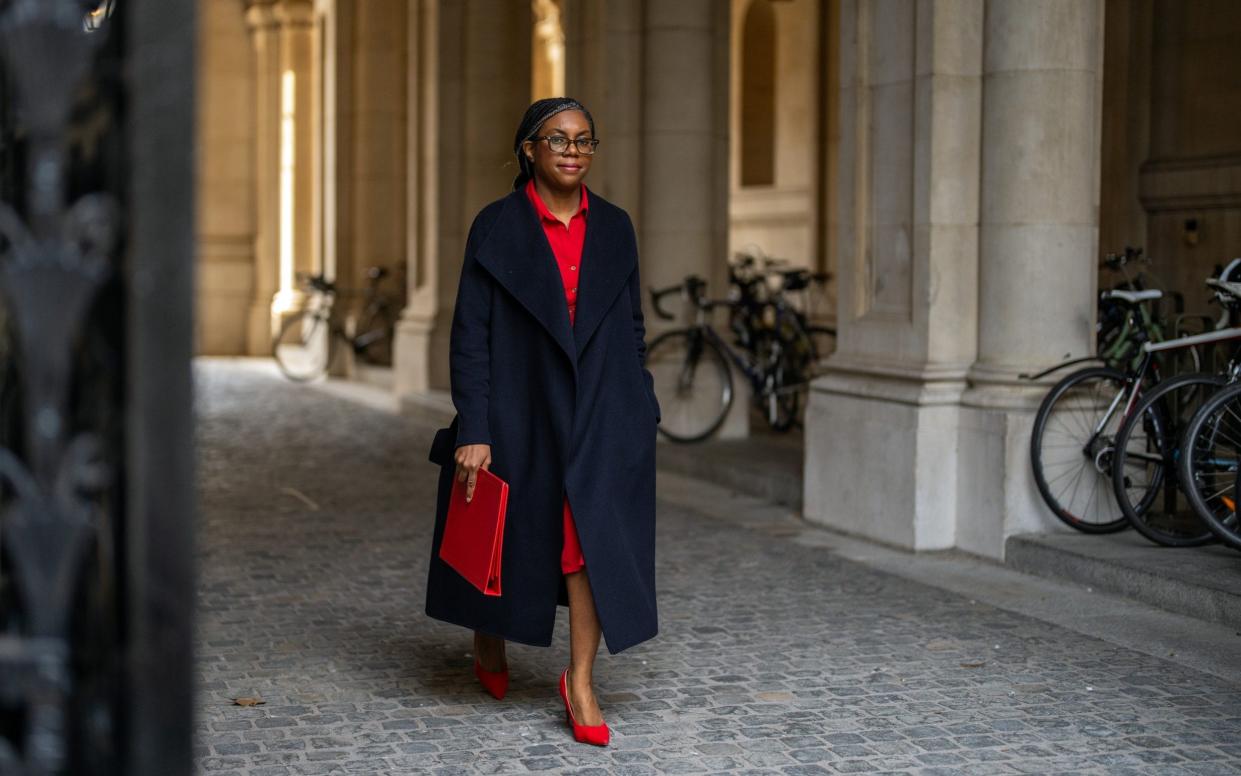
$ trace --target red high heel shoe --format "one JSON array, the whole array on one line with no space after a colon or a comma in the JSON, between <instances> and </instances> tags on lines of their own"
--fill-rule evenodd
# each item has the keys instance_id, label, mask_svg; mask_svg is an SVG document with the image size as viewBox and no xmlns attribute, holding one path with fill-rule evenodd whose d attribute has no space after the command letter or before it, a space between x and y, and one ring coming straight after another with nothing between
<instances>
[{"instance_id":1,"label":"red high heel shoe","mask_svg":"<svg viewBox=\"0 0 1241 776\"><path fill-rule=\"evenodd\" d=\"M564 702L568 721L572 729L576 741L605 747L609 741L609 729L605 722L594 726L581 725L577 723L569 703L567 688L567 676L568 668L566 668L559 680L559 692Z\"/></svg>"},{"instance_id":2,"label":"red high heel shoe","mask_svg":"<svg viewBox=\"0 0 1241 776\"><path fill-rule=\"evenodd\" d=\"M483 668L478 657L479 638L476 632L474 639L474 652L475 656L474 671L476 676L485 689L497 700L503 699L509 683L509 675L507 663L502 671L489 671Z\"/></svg>"},{"instance_id":3,"label":"red high heel shoe","mask_svg":"<svg viewBox=\"0 0 1241 776\"><path fill-rule=\"evenodd\" d=\"M509 673L506 667L503 671L494 672L484 669L476 656L474 667L475 674L485 689L498 700L503 699L509 683Z\"/></svg>"}]
</instances>

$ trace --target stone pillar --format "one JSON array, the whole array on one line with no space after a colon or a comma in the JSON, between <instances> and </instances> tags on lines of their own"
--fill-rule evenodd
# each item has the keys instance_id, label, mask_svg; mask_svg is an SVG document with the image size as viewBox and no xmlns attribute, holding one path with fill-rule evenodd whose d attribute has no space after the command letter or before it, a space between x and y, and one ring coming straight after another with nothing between
<instances>
[{"instance_id":1,"label":"stone pillar","mask_svg":"<svg viewBox=\"0 0 1241 776\"><path fill-rule=\"evenodd\" d=\"M353 38L349 111L347 117L351 122L351 167L339 171L352 179L348 188L352 197L349 251L339 267L338 280L347 287L360 289L366 285L366 268L379 265L395 272L407 261L406 228L407 164L407 81L411 70L407 56L407 15L411 9L407 0L365 0L353 3Z\"/></svg>"},{"instance_id":2,"label":"stone pillar","mask_svg":"<svg viewBox=\"0 0 1241 776\"><path fill-rule=\"evenodd\" d=\"M532 13L529 3L500 0L423 0L411 6L407 26L410 72L405 98L408 113L406 175L406 247L408 259L408 303L396 330L394 389L403 401L425 392L449 389L448 346L456 290L467 232L476 213L486 204L509 193L516 166L512 151L513 131L530 102Z\"/></svg>"},{"instance_id":3,"label":"stone pillar","mask_svg":"<svg viewBox=\"0 0 1241 776\"><path fill-rule=\"evenodd\" d=\"M706 0L687 0L675 3L645 3L642 24L641 182L641 220L639 234L643 286L663 287L680 283L690 273L706 278L709 295L719 298L727 294L728 164L728 105L730 22L730 4ZM750 392L745 377L734 371L735 402L718 436L727 438L747 436ZM648 340L673 325L647 314Z\"/></svg>"},{"instance_id":4,"label":"stone pillar","mask_svg":"<svg viewBox=\"0 0 1241 776\"><path fill-rule=\"evenodd\" d=\"M247 331L247 352L251 355L267 355L271 353L272 327L271 303L279 288L280 120L280 63L279 30L274 8L274 0L252 0L246 12L254 53L255 91L255 140L254 157L256 229L255 233L253 294L249 308Z\"/></svg>"},{"instance_id":5,"label":"stone pillar","mask_svg":"<svg viewBox=\"0 0 1241 776\"><path fill-rule=\"evenodd\" d=\"M315 197L314 184L316 115L315 76L314 8L312 0L281 0L274 8L279 26L280 66L279 225L279 288L272 305L273 320L278 321L281 314L300 306L304 294L295 279L296 272L317 272L315 264Z\"/></svg>"},{"instance_id":6,"label":"stone pillar","mask_svg":"<svg viewBox=\"0 0 1241 776\"><path fill-rule=\"evenodd\" d=\"M197 284L196 353L211 355L239 355L247 352L247 322L254 291L255 220L254 215L254 59L246 28L245 10L239 3L200 3L198 83L197 228Z\"/></svg>"},{"instance_id":7,"label":"stone pillar","mask_svg":"<svg viewBox=\"0 0 1241 776\"><path fill-rule=\"evenodd\" d=\"M247 350L252 355L269 355L272 336L280 323L281 314L300 305L301 293L294 284L296 271L316 272L315 136L316 127L314 6L312 0L251 0L247 12L255 56L255 191L256 235L254 289L248 321Z\"/></svg>"},{"instance_id":8,"label":"stone pillar","mask_svg":"<svg viewBox=\"0 0 1241 776\"><path fill-rule=\"evenodd\" d=\"M977 251L983 0L932 0L884 3L841 0L839 23L839 160L836 225L839 276L838 348L825 375L812 383L806 422L804 514L808 520L914 550L952 547L957 504L959 403L976 351Z\"/></svg>"},{"instance_id":9,"label":"stone pillar","mask_svg":"<svg viewBox=\"0 0 1241 776\"><path fill-rule=\"evenodd\" d=\"M580 100L592 111L601 145L592 165L588 186L628 211L637 231L641 232L643 97L643 6L639 0L565 0L563 13L566 41L566 87L568 94Z\"/></svg>"},{"instance_id":10,"label":"stone pillar","mask_svg":"<svg viewBox=\"0 0 1241 776\"><path fill-rule=\"evenodd\" d=\"M686 274L697 273L710 280L712 292L722 295L725 291L728 172L728 5L710 0L687 0L675 3L646 3L643 21L643 93L641 136L641 236L643 283L660 287L680 282Z\"/></svg>"},{"instance_id":11,"label":"stone pillar","mask_svg":"<svg viewBox=\"0 0 1241 776\"><path fill-rule=\"evenodd\" d=\"M958 545L971 551L1001 557L1005 538L1013 533L1054 530L1059 525L1039 501L1031 472L1028 449L1033 413L1046 388L1018 380L1018 375L1092 352L1095 317L1102 54L1102 0L989 0L986 24L980 243L978 358L969 373L971 389L964 397L962 491L968 497L962 504Z\"/></svg>"}]
</instances>

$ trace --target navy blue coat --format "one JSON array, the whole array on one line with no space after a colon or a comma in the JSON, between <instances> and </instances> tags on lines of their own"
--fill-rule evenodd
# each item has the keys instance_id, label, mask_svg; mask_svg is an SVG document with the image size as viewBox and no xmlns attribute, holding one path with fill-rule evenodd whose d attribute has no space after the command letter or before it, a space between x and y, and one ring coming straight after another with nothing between
<instances>
[{"instance_id":1,"label":"navy blue coat","mask_svg":"<svg viewBox=\"0 0 1241 776\"><path fill-rule=\"evenodd\" d=\"M426 601L427 615L525 644L544 646L551 644L557 605L568 605L560 562L563 538L562 503L568 494L606 646L612 655L657 635L655 582L655 437L660 411L645 358L645 335L635 233L627 213L590 190L575 321L571 326L559 270L537 214L521 188L482 209L469 231L452 324L450 351L452 397L457 413L452 425L438 432L429 455L441 468ZM491 444L491 471L510 484L503 548L501 597L484 596L437 557L454 473L454 447L471 443Z\"/></svg>"}]
</instances>

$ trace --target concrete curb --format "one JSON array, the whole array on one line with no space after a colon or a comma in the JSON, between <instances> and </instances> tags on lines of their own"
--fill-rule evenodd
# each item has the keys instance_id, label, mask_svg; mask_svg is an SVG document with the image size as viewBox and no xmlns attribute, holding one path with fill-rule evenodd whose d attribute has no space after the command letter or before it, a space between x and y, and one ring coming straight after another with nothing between
<instances>
[{"instance_id":1,"label":"concrete curb","mask_svg":"<svg viewBox=\"0 0 1241 776\"><path fill-rule=\"evenodd\" d=\"M787 445L765 443L761 438L746 440L713 441L694 444L681 444L660 440L657 450L657 466L659 470L694 478L801 512L803 502L802 466L799 451L790 451Z\"/></svg>"},{"instance_id":2,"label":"concrete curb","mask_svg":"<svg viewBox=\"0 0 1241 776\"><path fill-rule=\"evenodd\" d=\"M1141 553L1117 558L1098 551L1102 537L1074 536L1078 546L1073 546L1061 536L1019 535L1007 539L1005 565L1016 570L1042 577L1085 585L1132 599L1175 613L1234 627L1241 628L1241 590L1232 590L1208 584L1195 584L1192 579L1159 572L1159 566L1143 565ZM1151 549L1160 553L1179 553L1187 564L1195 564L1195 550ZM1202 569L1203 577L1218 581L1209 569ZM1241 555L1236 564L1241 567Z\"/></svg>"}]
</instances>

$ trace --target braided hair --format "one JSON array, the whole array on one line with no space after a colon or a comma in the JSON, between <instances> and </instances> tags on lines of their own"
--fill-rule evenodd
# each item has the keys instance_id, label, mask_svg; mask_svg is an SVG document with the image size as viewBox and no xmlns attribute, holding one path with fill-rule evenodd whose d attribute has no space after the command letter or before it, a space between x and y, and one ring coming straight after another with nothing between
<instances>
[{"instance_id":1,"label":"braided hair","mask_svg":"<svg viewBox=\"0 0 1241 776\"><path fill-rule=\"evenodd\" d=\"M555 97L538 100L531 104L523 116L516 133L514 143L514 150L519 166L519 172L512 185L515 190L525 185L534 175L533 164L521 150L524 142L536 136L543 123L558 113L568 110L576 110L583 113L589 124L593 136L595 130L593 118L588 110L577 100L567 97Z\"/></svg>"}]
</instances>

